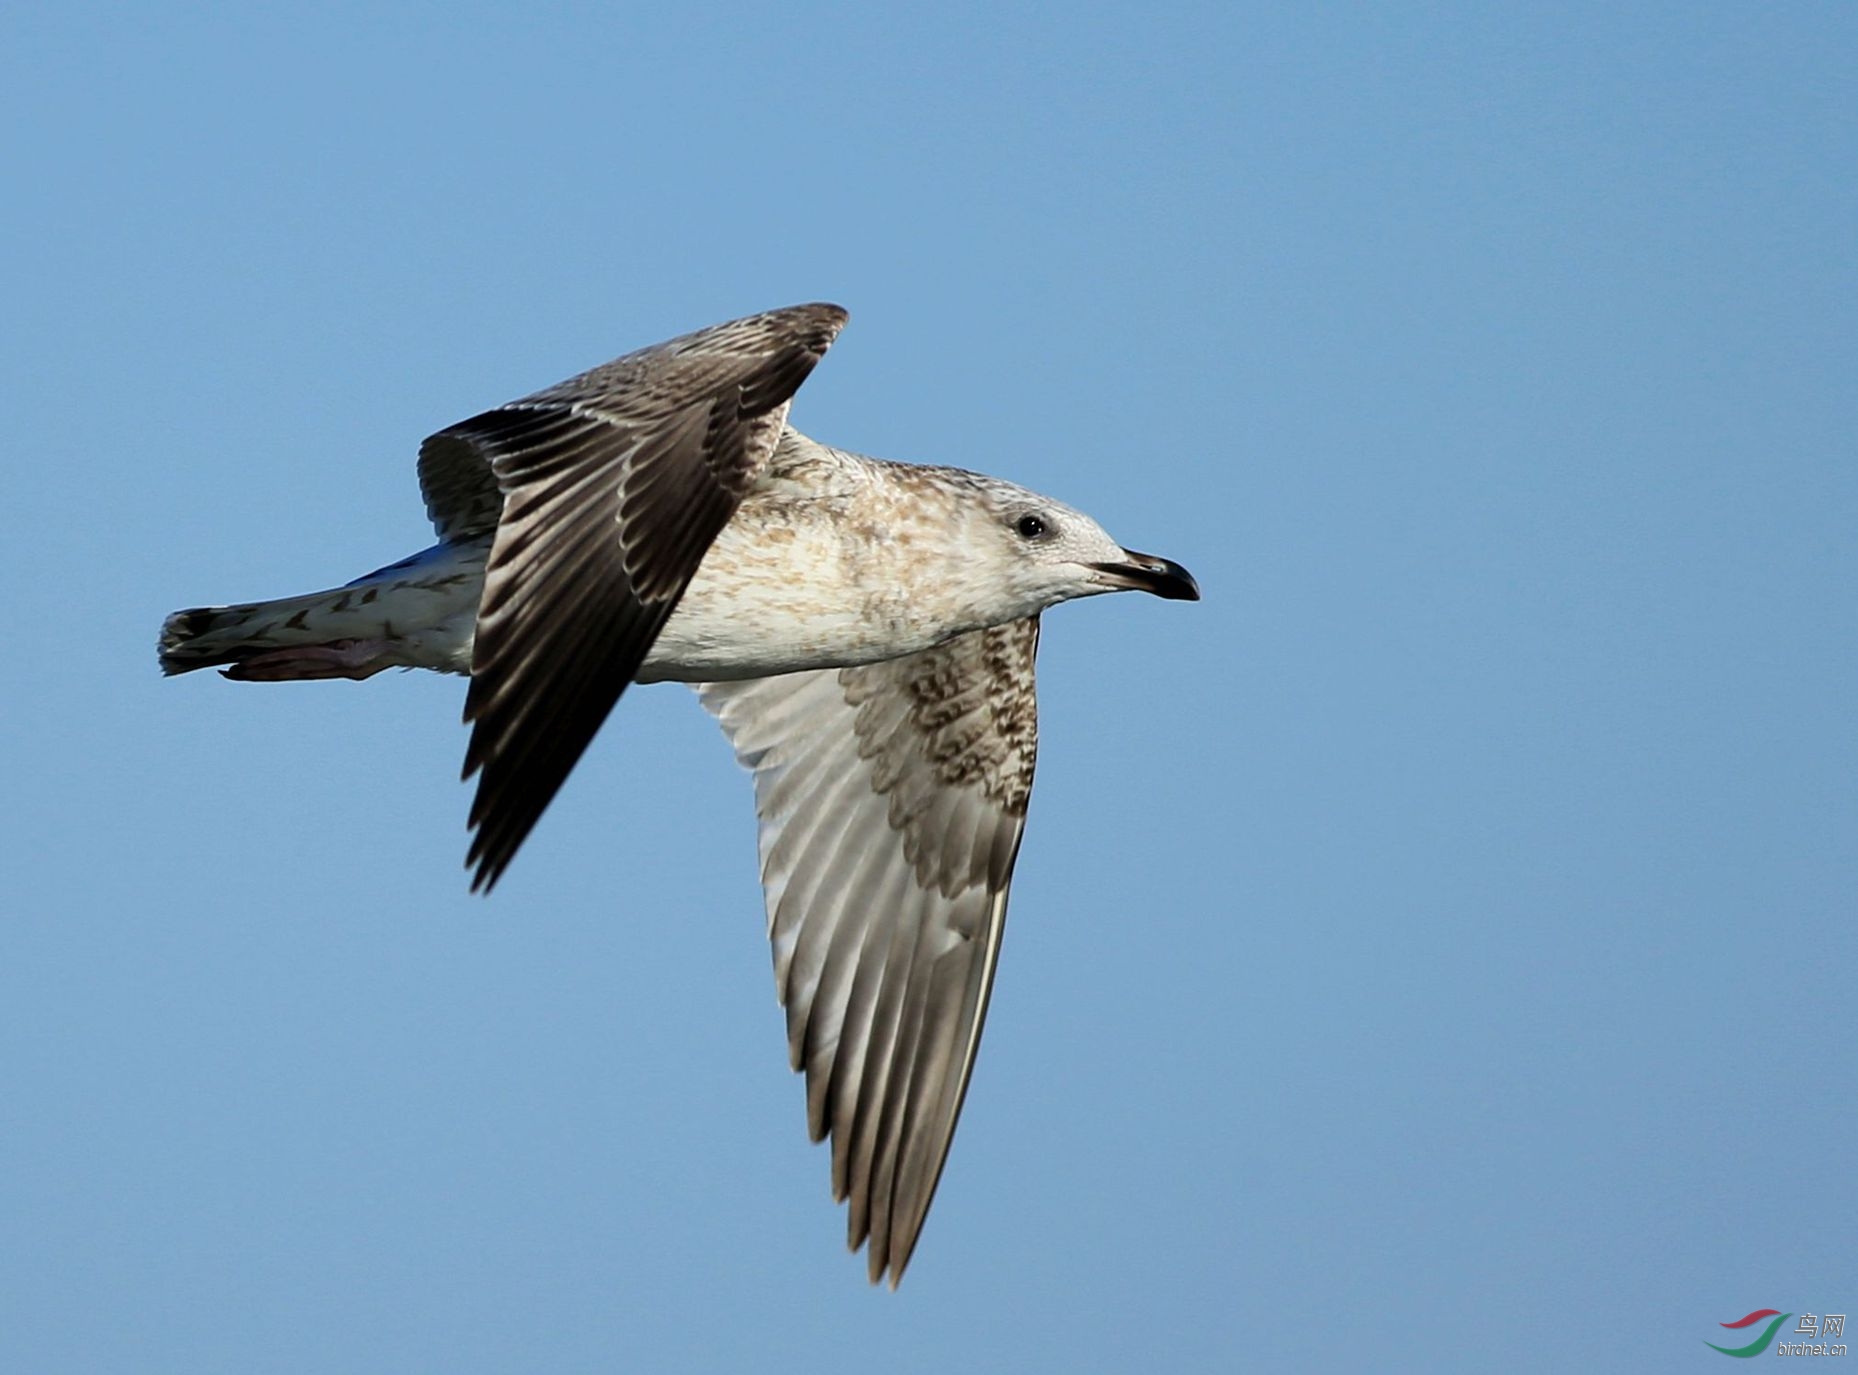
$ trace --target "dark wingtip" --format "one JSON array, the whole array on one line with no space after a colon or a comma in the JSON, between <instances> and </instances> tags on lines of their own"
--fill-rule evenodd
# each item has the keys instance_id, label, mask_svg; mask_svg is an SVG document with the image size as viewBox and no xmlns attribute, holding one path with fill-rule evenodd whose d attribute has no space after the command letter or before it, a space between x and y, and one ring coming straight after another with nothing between
<instances>
[{"instance_id":1,"label":"dark wingtip","mask_svg":"<svg viewBox=\"0 0 1858 1375\"><path fill-rule=\"evenodd\" d=\"M844 307L828 302L814 302L773 310L739 323L757 322L764 329L771 327L790 346L799 346L817 364L849 320L849 313Z\"/></svg>"},{"instance_id":2,"label":"dark wingtip","mask_svg":"<svg viewBox=\"0 0 1858 1375\"><path fill-rule=\"evenodd\" d=\"M790 308L794 314L815 319L835 335L849 321L849 312L846 308L835 303L820 301Z\"/></svg>"},{"instance_id":3,"label":"dark wingtip","mask_svg":"<svg viewBox=\"0 0 1858 1375\"><path fill-rule=\"evenodd\" d=\"M473 836L465 861L465 867L472 872L469 891L474 894L488 895L494 890L514 854L494 852L486 842L483 833L479 832Z\"/></svg>"}]
</instances>

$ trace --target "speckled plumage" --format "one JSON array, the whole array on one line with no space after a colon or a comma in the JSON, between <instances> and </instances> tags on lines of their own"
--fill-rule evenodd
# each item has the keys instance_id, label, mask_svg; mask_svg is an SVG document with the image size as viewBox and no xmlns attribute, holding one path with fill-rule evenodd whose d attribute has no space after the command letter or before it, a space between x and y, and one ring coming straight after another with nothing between
<instances>
[{"instance_id":1,"label":"speckled plumage","mask_svg":"<svg viewBox=\"0 0 1858 1375\"><path fill-rule=\"evenodd\" d=\"M493 886L628 683L673 680L694 683L754 775L769 926L794 1067L806 1071L812 1135L832 1137L834 1193L850 1201L850 1244L870 1243L870 1277L898 1280L909 1260L946 1158L979 1041L1038 748L1033 666L1040 612L1059 601L1132 587L1180 599L1199 595L1178 565L1122 549L1087 516L1011 484L961 470L890 463L822 446L785 425L790 398L845 323L841 309L817 304L748 317L643 350L434 434L420 449L419 480L440 544L334 590L275 601L176 612L163 626L159 656L167 673L220 665L233 679L364 678L391 666L469 674L467 775L481 773L472 811L474 886Z\"/></svg>"}]
</instances>

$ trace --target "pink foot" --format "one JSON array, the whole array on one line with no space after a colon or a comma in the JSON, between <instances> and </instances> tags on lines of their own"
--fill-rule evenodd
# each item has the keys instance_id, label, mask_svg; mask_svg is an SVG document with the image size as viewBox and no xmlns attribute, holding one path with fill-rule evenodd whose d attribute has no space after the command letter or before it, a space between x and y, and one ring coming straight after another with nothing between
<instances>
[{"instance_id":1,"label":"pink foot","mask_svg":"<svg viewBox=\"0 0 1858 1375\"><path fill-rule=\"evenodd\" d=\"M278 681L340 679L362 680L393 665L384 655L391 643L383 639L344 639L321 645L299 646L257 654L221 671L225 678L243 681Z\"/></svg>"}]
</instances>

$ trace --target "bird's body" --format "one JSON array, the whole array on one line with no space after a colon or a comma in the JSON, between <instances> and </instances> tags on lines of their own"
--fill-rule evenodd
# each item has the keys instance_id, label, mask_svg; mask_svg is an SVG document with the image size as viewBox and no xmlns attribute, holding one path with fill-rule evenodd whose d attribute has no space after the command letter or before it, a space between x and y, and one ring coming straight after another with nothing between
<instances>
[{"instance_id":1,"label":"bird's body","mask_svg":"<svg viewBox=\"0 0 1858 1375\"><path fill-rule=\"evenodd\" d=\"M818 444L785 425L788 400L845 320L837 307L805 306L736 321L648 349L433 435L421 449L419 476L440 543L337 589L274 601L178 612L165 623L159 652L168 673L218 665L236 679L364 678L391 666L469 674L467 773L483 770L472 819L478 886L493 885L629 682L692 682L755 776L764 890L793 1067L806 1071L811 1132L832 1137L835 1193L851 1201L851 1244L871 1239L871 1278L902 1275L941 1172L978 1045L1037 753L1033 666L1040 612L1058 601L1131 587L1184 599L1199 593L1177 564L1124 550L1084 514L990 476L869 459Z\"/></svg>"},{"instance_id":2,"label":"bird's body","mask_svg":"<svg viewBox=\"0 0 1858 1375\"><path fill-rule=\"evenodd\" d=\"M725 681L881 661L924 650L961 633L1035 614L1044 608L1036 593L985 575L967 562L977 523L992 511L975 497L1048 509L1057 504L1005 482L961 470L891 462L831 448L786 428L765 472L712 543L632 681ZM201 616L165 653L178 666L195 667L237 653L234 678L366 677L385 668L419 668L469 675L492 533L438 544L338 588L297 598L179 614ZM301 655L334 642L355 642L337 656Z\"/></svg>"}]
</instances>

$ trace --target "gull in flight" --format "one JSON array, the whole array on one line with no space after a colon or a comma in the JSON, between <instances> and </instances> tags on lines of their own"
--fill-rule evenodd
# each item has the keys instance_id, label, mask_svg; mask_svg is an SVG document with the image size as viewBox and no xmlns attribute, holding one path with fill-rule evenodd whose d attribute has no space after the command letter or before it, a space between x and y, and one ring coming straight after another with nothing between
<instances>
[{"instance_id":1,"label":"gull in flight","mask_svg":"<svg viewBox=\"0 0 1858 1375\"><path fill-rule=\"evenodd\" d=\"M286 599L179 611L163 624L158 658L169 675L212 666L243 682L365 677L394 666L468 674L466 775L479 778L469 817L474 890L494 887L629 683L690 682L754 778L766 912L793 1068L805 1072L810 1135L831 1140L833 1194L849 1203L849 1246L868 1244L869 1277L897 1284L912 1255L951 1144L982 1031L1035 764L1034 659L1042 611L1065 600L1130 589L1195 601L1199 588L1179 564L1125 549L1085 514L1017 486L963 470L885 462L823 446L785 425L791 398L847 321L842 308L816 303L745 317L647 348L433 434L421 447L417 475L439 544L338 588Z\"/></svg>"}]
</instances>

